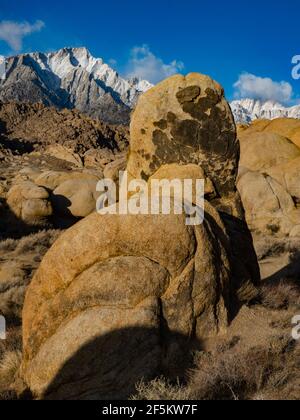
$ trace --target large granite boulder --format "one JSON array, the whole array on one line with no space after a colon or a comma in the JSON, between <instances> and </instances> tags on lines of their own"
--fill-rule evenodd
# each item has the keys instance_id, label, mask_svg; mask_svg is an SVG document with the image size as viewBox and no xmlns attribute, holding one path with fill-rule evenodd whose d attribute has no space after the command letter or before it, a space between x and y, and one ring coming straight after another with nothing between
<instances>
[{"instance_id":1,"label":"large granite boulder","mask_svg":"<svg viewBox=\"0 0 300 420\"><path fill-rule=\"evenodd\" d=\"M272 121L266 120L259 120L254 122L249 126L239 126L238 133L241 145L241 155L238 182L237 186L242 198L243 205L246 212L246 219L251 230L260 265L261 276L263 280L274 281L294 280L299 278L300 272L299 246L300 240L300 126L299 120L289 119L277 119Z\"/></svg>"},{"instance_id":2,"label":"large granite boulder","mask_svg":"<svg viewBox=\"0 0 300 420\"><path fill-rule=\"evenodd\" d=\"M246 133L239 136L241 147L241 153L240 166L249 170L262 172L267 170L272 167L286 164L292 160L300 157L300 149L291 142L290 140L275 133L268 132L248 133Z\"/></svg>"},{"instance_id":3,"label":"large granite boulder","mask_svg":"<svg viewBox=\"0 0 300 420\"><path fill-rule=\"evenodd\" d=\"M57 187L53 192L51 197L54 209L59 214L66 216L72 216L78 218L84 218L96 210L96 202L99 195L97 191L97 179L82 179L71 179L64 182Z\"/></svg>"},{"instance_id":4,"label":"large granite boulder","mask_svg":"<svg viewBox=\"0 0 300 420\"><path fill-rule=\"evenodd\" d=\"M179 165L195 164L201 167L205 174L205 178L210 180L213 184L216 194L208 199L220 213L230 238L234 264L236 288L258 281L260 277L251 235L245 222L244 212L239 193L236 189L240 152L240 146L237 138L235 125L231 110L224 96L224 89L209 77L195 73L186 76L176 75L162 82L144 94L140 99L131 120L131 131L130 150L127 167L129 178L141 178L147 180L162 166L175 163Z\"/></svg>"},{"instance_id":5,"label":"large granite boulder","mask_svg":"<svg viewBox=\"0 0 300 420\"><path fill-rule=\"evenodd\" d=\"M32 392L38 397L61 398L126 398L134 391L134 386L142 377L150 378L169 369L168 359L186 357L173 337L175 333L184 337L186 342L193 338L201 341L214 335L226 327L228 320L231 269L228 241L225 230L215 210L208 205L211 214L204 224L195 228L186 226L184 216L135 216L91 215L66 232L55 244L44 259L28 291L23 313L24 355L22 373Z\"/></svg>"},{"instance_id":6,"label":"large granite boulder","mask_svg":"<svg viewBox=\"0 0 300 420\"><path fill-rule=\"evenodd\" d=\"M266 174L262 174L258 172L248 172L238 181L238 186L246 212L247 223L252 232L256 234L279 234L282 236L288 236L291 231L296 224L300 224L300 209L296 209L295 204L291 196L279 182Z\"/></svg>"},{"instance_id":7,"label":"large granite boulder","mask_svg":"<svg viewBox=\"0 0 300 420\"><path fill-rule=\"evenodd\" d=\"M172 379L183 376L191 347L202 348L208 339L225 330L239 299L246 300L252 298L259 277L257 263L235 183L238 169L239 148L232 116L221 87L206 76L193 74L186 77L175 76L157 86L140 99L131 124L132 142L128 165L129 179L133 177L150 181L154 178L205 179L205 216L203 224L188 227L185 214L129 215L94 213L74 226L59 238L44 259L28 290L23 313L24 354L20 377L37 398L82 399L128 398L141 378L148 379L164 374ZM239 259L239 253L243 253L243 259Z\"/></svg>"}]
</instances>

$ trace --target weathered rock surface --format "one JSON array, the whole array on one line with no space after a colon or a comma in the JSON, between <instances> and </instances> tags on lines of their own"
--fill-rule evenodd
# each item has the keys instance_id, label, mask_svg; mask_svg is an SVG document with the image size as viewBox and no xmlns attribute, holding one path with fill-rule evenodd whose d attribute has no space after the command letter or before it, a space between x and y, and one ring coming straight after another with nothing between
<instances>
[{"instance_id":1,"label":"weathered rock surface","mask_svg":"<svg viewBox=\"0 0 300 420\"><path fill-rule=\"evenodd\" d=\"M285 190L283 186L274 179L269 176L256 172L248 172L239 181L238 186L246 212L246 218L249 226L252 231L258 233L279 233L282 235L288 235L297 222L300 224L300 209L296 209L294 202L290 194Z\"/></svg>"},{"instance_id":2,"label":"weathered rock surface","mask_svg":"<svg viewBox=\"0 0 300 420\"><path fill-rule=\"evenodd\" d=\"M157 86L140 100L132 121L132 145L128 165L130 175L140 179L157 175L177 178L203 176L207 182L204 224L196 226L187 226L185 215L122 215L106 215L92 214L63 234L45 257L28 290L23 313L24 356L20 376L36 397L65 399L114 398L128 398L138 380L154 377L162 373L172 378L185 374L180 369L183 359L187 360L188 348L193 343L199 348L202 342L225 329L238 296L243 300L251 299L246 293L258 281L258 267L235 184L238 168L239 148L232 116L220 86L205 76L193 74L186 77L176 76ZM239 251L244 254L243 261L238 261Z\"/></svg>"},{"instance_id":3,"label":"weathered rock surface","mask_svg":"<svg viewBox=\"0 0 300 420\"><path fill-rule=\"evenodd\" d=\"M178 75L166 80L144 94L140 99L131 121L131 133L130 152L127 169L133 178L142 178L147 180L158 169L165 164L177 163L183 165L192 163L200 165L205 171L207 175L214 183L218 192L222 196L234 192L239 152L239 145L236 139L235 125L230 108L224 97L224 92L221 86L217 84L209 77L197 74L191 74L186 77Z\"/></svg>"},{"instance_id":4,"label":"weathered rock surface","mask_svg":"<svg viewBox=\"0 0 300 420\"><path fill-rule=\"evenodd\" d=\"M294 200L300 205L300 157L289 161L288 163L272 167L267 171L269 175L278 181L287 191Z\"/></svg>"},{"instance_id":5,"label":"weathered rock surface","mask_svg":"<svg viewBox=\"0 0 300 420\"><path fill-rule=\"evenodd\" d=\"M273 120L259 120L255 121L249 126L242 126L241 131L247 130L248 133L256 133L260 132L267 133L274 133L289 139L298 147L300 147L300 123L299 119L287 118L280 118Z\"/></svg>"},{"instance_id":6,"label":"weathered rock surface","mask_svg":"<svg viewBox=\"0 0 300 420\"><path fill-rule=\"evenodd\" d=\"M241 126L238 131L241 144L241 157L238 182L238 187L246 213L246 218L253 235L255 247L259 257L262 279L268 279L285 280L298 278L300 274L299 246L300 240L300 158L299 137L300 129L299 120L287 119L256 121L249 126Z\"/></svg>"},{"instance_id":7,"label":"weathered rock surface","mask_svg":"<svg viewBox=\"0 0 300 420\"><path fill-rule=\"evenodd\" d=\"M162 369L163 358L171 357L172 342L170 330L184 335L187 339L195 334L200 339L209 336L226 327L230 268L226 245L218 236L218 228L209 222L195 229L186 227L183 216L100 216L96 214L87 218L68 231L54 246L43 261L27 295L23 316L25 350L23 368L24 376L32 391L39 396L47 395L66 398L87 396L89 392L99 397L126 397L133 389L135 382L142 377L150 377ZM74 370L68 368L68 359L74 367L78 352L77 362L84 367L74 379ZM127 353L124 360L123 345L133 347L138 346L132 355ZM125 331L131 328L139 328L144 333L137 338L133 329L131 336ZM94 355L87 364L89 351L84 348L90 344ZM120 334L120 338L115 344L112 339L114 332ZM101 338L108 340L105 348ZM121 341L124 333L128 342ZM142 342L150 337L148 345ZM61 346L63 336L64 343L63 352ZM140 370L135 371L137 362Z\"/></svg>"},{"instance_id":8,"label":"weathered rock surface","mask_svg":"<svg viewBox=\"0 0 300 420\"><path fill-rule=\"evenodd\" d=\"M144 94L139 100L138 105L132 116L130 150L127 168L130 177L148 179L163 165L175 163L181 165L194 164L200 166L204 171L205 175L213 184L216 195L210 202L220 211L231 241L233 256L237 269L236 278L240 277L240 284L244 284L244 276L249 281L260 278L256 266L256 256L253 250L251 236L244 221L244 213L239 195L236 189L236 182L240 152L240 147L236 135L236 128L230 108L224 97L224 92L221 86L206 76L193 73L185 77L178 75L172 77L161 83ZM241 260L246 269L241 277Z\"/></svg>"},{"instance_id":9,"label":"weathered rock surface","mask_svg":"<svg viewBox=\"0 0 300 420\"><path fill-rule=\"evenodd\" d=\"M241 153L240 166L253 171L265 171L272 167L285 164L292 160L300 157L300 149L293 144L290 140L275 133L264 132L260 133L239 135L241 147Z\"/></svg>"},{"instance_id":10,"label":"weathered rock surface","mask_svg":"<svg viewBox=\"0 0 300 420\"><path fill-rule=\"evenodd\" d=\"M31 224L39 224L45 222L46 219L51 216L53 212L48 191L42 187L41 188L30 182L26 181L15 185L9 190L7 197L7 203L11 210L17 218Z\"/></svg>"},{"instance_id":11,"label":"weathered rock surface","mask_svg":"<svg viewBox=\"0 0 300 420\"><path fill-rule=\"evenodd\" d=\"M98 179L79 179L74 179L68 180L60 184L53 192L51 198L55 211L66 216L73 216L79 218L84 218L96 210L96 201L99 195L96 190Z\"/></svg>"},{"instance_id":12,"label":"weathered rock surface","mask_svg":"<svg viewBox=\"0 0 300 420\"><path fill-rule=\"evenodd\" d=\"M46 149L45 153L58 159L66 161L72 164L73 166L78 167L83 167L83 163L82 160L79 155L75 153L70 149L61 145L57 144L55 145L50 146Z\"/></svg>"}]
</instances>

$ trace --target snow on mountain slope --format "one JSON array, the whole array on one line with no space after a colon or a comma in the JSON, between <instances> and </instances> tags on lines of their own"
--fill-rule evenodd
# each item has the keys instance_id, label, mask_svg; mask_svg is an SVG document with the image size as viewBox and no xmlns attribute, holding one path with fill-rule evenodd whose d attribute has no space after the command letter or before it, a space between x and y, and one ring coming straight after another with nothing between
<instances>
[{"instance_id":1,"label":"snow on mountain slope","mask_svg":"<svg viewBox=\"0 0 300 420\"><path fill-rule=\"evenodd\" d=\"M295 106L291 107L286 107L276 102L271 101L263 102L259 100L249 99L242 99L231 102L231 108L234 116L237 123L249 123L254 120L259 119L265 119L288 118L293 118L300 119L300 105Z\"/></svg>"},{"instance_id":2,"label":"snow on mountain slope","mask_svg":"<svg viewBox=\"0 0 300 420\"><path fill-rule=\"evenodd\" d=\"M130 112L140 95L153 86L148 82L137 79L127 80L123 78L100 58L94 58L86 48L65 48L53 53L35 53L19 55L8 59L7 76L5 81L0 82L0 101L13 100L31 102L42 102L46 105L52 105L60 107L75 108L90 115L112 123L128 123Z\"/></svg>"}]
</instances>

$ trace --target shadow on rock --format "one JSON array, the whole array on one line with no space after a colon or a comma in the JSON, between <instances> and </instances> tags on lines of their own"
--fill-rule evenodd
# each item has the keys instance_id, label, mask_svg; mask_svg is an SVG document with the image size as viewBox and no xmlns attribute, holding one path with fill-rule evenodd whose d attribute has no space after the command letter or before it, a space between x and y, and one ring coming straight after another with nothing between
<instances>
[{"instance_id":1,"label":"shadow on rock","mask_svg":"<svg viewBox=\"0 0 300 420\"><path fill-rule=\"evenodd\" d=\"M264 280L265 283L271 285L276 285L282 281L283 280L290 280L300 285L300 250L296 250L291 254L290 259L290 263L275 273Z\"/></svg>"},{"instance_id":2,"label":"shadow on rock","mask_svg":"<svg viewBox=\"0 0 300 420\"><path fill-rule=\"evenodd\" d=\"M201 350L201 343L188 337L170 331L164 328L158 329L152 328L135 327L121 329L93 339L82 347L63 365L51 384L45 392L44 399L57 400L73 399L86 400L96 399L104 400L127 399L134 394L136 385L142 380L151 380L158 376L163 375L171 381L179 381L186 382L187 374L193 363L193 352Z\"/></svg>"}]
</instances>

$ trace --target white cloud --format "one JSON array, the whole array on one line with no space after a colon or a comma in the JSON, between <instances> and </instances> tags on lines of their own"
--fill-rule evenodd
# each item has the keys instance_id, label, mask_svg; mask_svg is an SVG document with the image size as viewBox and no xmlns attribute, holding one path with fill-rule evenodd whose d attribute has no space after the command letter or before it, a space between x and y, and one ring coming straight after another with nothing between
<instances>
[{"instance_id":1,"label":"white cloud","mask_svg":"<svg viewBox=\"0 0 300 420\"><path fill-rule=\"evenodd\" d=\"M44 22L39 20L32 24L27 22L23 22L5 21L0 22L0 40L4 41L15 51L21 51L23 43L23 38L35 32L39 32L45 26Z\"/></svg>"},{"instance_id":2,"label":"white cloud","mask_svg":"<svg viewBox=\"0 0 300 420\"><path fill-rule=\"evenodd\" d=\"M279 82L274 81L270 78L265 78L259 77L249 73L245 73L240 76L238 80L234 85L236 98L244 98L259 99L263 101L271 100L282 103L288 103L292 101L293 94L293 90L291 85L287 82L283 81Z\"/></svg>"},{"instance_id":3,"label":"white cloud","mask_svg":"<svg viewBox=\"0 0 300 420\"><path fill-rule=\"evenodd\" d=\"M147 44L142 46L136 46L131 50L130 59L127 65L127 77L138 77L147 80L152 83L157 83L165 78L180 72L184 69L184 65L181 61L175 60L168 64L164 63L162 59L154 55Z\"/></svg>"}]
</instances>

